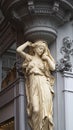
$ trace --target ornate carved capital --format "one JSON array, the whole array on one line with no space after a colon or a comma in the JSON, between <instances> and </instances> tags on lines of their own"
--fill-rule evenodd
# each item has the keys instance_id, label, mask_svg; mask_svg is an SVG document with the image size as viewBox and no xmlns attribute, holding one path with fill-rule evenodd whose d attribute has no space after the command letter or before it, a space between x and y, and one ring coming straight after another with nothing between
<instances>
[{"instance_id":1,"label":"ornate carved capital","mask_svg":"<svg viewBox=\"0 0 73 130\"><path fill-rule=\"evenodd\" d=\"M36 40L41 39L48 41L51 43L55 40L57 36L56 31L57 33L57 27L66 22L71 21L69 20L73 19L73 1L71 0L40 0L1 0L1 8L4 15L10 22L12 26L14 26L16 30L22 30L23 33L24 31L24 41L28 41L26 40L32 41ZM53 31L48 31L51 30ZM39 28L41 29L38 29ZM56 33L53 33L54 32ZM40 38L37 38L38 37Z\"/></svg>"},{"instance_id":2,"label":"ornate carved capital","mask_svg":"<svg viewBox=\"0 0 73 130\"><path fill-rule=\"evenodd\" d=\"M6 17L9 17L7 18L11 20L11 22L12 22L17 20L17 16L18 16L18 21L21 17L21 21L19 22L23 22L23 18L26 18L24 17L31 15L29 14L34 15L48 15L57 18L57 21L58 19L60 24L61 24L67 21L68 21L73 18L73 1L71 0L45 0L41 1L37 0L26 0L28 1L22 0L2 0L1 2L1 6L2 10ZM11 12L15 12L16 15L14 17L14 13Z\"/></svg>"}]
</instances>

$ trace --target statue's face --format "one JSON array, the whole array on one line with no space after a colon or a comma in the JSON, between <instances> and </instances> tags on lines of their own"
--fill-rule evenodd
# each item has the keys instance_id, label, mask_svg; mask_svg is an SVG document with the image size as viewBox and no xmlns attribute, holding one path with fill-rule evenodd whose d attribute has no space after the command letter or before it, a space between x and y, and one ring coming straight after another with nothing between
<instances>
[{"instance_id":1,"label":"statue's face","mask_svg":"<svg viewBox=\"0 0 73 130\"><path fill-rule=\"evenodd\" d=\"M38 46L35 48L35 53L36 53L40 56L44 53L45 49L44 46L40 46L42 45Z\"/></svg>"}]
</instances>

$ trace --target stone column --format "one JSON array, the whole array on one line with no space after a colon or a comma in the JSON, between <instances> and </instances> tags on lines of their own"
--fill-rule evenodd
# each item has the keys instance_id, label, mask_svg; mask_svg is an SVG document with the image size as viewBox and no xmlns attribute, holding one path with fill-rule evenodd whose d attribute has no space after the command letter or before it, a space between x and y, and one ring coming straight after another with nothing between
<instances>
[{"instance_id":1,"label":"stone column","mask_svg":"<svg viewBox=\"0 0 73 130\"><path fill-rule=\"evenodd\" d=\"M16 97L14 101L14 105L15 115L14 113L15 117L15 130L25 130L26 129L25 126L26 122L25 117L25 104L24 91L24 79L21 78L21 80L20 78L17 84L17 88L16 86L14 92L15 93L15 97Z\"/></svg>"},{"instance_id":2,"label":"stone column","mask_svg":"<svg viewBox=\"0 0 73 130\"><path fill-rule=\"evenodd\" d=\"M63 80L64 82L64 76L63 78L62 73L58 72L56 72L55 75L55 80L54 93L55 91L54 100L54 108L53 106L54 112L54 116L53 114L54 120L54 130L65 130L65 111L64 110L65 106L64 99L64 95L63 90L64 86L63 82L64 84Z\"/></svg>"},{"instance_id":3,"label":"stone column","mask_svg":"<svg viewBox=\"0 0 73 130\"><path fill-rule=\"evenodd\" d=\"M54 130L72 130L73 128L73 72L69 72L66 71L62 72L56 72L55 75L56 80L55 83L54 92L55 90L54 103L54 121L55 127L54 125Z\"/></svg>"},{"instance_id":4,"label":"stone column","mask_svg":"<svg viewBox=\"0 0 73 130\"><path fill-rule=\"evenodd\" d=\"M63 76L64 78L64 82L63 80L64 85L63 92L64 96L64 100L65 106L64 104L65 108L64 106L65 118L65 130L72 130L73 128L73 72L64 72Z\"/></svg>"}]
</instances>

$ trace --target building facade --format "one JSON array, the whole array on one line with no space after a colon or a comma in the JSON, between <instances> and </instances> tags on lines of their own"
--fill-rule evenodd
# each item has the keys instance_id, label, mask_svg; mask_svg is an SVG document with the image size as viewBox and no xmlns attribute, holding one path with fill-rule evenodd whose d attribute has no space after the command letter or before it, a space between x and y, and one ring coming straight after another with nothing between
<instances>
[{"instance_id":1,"label":"building facade","mask_svg":"<svg viewBox=\"0 0 73 130\"><path fill-rule=\"evenodd\" d=\"M47 41L47 43L52 55L54 58L56 62L56 70L53 74L55 78L54 92L55 92L54 98L53 101L53 114L54 126L54 130L72 130L73 128L73 122L72 124L73 116L73 102L72 104L73 96L73 1L71 0L39 0L7 0L0 0L0 73L0 126L0 130L30 130L29 125L28 127L28 122L26 110L26 102L25 85L24 78L21 67L22 60L16 53L16 48L20 45L26 41L31 41L33 42L39 39L41 39Z\"/></svg>"}]
</instances>

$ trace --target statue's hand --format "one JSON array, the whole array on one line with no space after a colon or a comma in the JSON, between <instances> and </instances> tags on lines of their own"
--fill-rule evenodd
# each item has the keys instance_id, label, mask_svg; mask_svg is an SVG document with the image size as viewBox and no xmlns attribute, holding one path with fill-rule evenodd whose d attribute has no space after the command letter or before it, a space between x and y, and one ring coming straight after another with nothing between
<instances>
[{"instance_id":1,"label":"statue's hand","mask_svg":"<svg viewBox=\"0 0 73 130\"><path fill-rule=\"evenodd\" d=\"M42 56L43 61L44 60L48 59L47 58L47 57L44 53Z\"/></svg>"},{"instance_id":2,"label":"statue's hand","mask_svg":"<svg viewBox=\"0 0 73 130\"><path fill-rule=\"evenodd\" d=\"M27 113L30 118L32 114L32 104L28 103L30 104L27 104Z\"/></svg>"},{"instance_id":3,"label":"statue's hand","mask_svg":"<svg viewBox=\"0 0 73 130\"><path fill-rule=\"evenodd\" d=\"M23 43L28 45L26 46L31 46L32 43L29 41L28 41L25 43Z\"/></svg>"}]
</instances>

